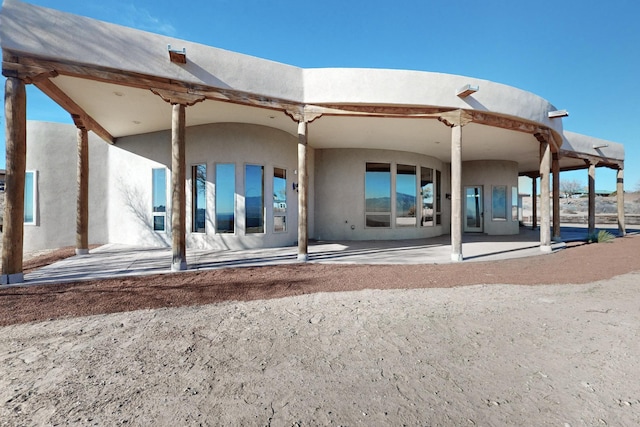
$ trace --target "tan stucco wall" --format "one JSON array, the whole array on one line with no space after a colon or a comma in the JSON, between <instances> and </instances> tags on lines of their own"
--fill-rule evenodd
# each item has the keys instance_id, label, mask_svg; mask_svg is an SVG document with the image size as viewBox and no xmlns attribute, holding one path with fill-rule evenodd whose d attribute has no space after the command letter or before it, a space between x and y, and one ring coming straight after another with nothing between
<instances>
[{"instance_id":1,"label":"tan stucco wall","mask_svg":"<svg viewBox=\"0 0 640 427\"><path fill-rule=\"evenodd\" d=\"M344 240L407 239L431 237L449 233L450 206L444 195L449 192L449 169L445 164L433 157L412 153L388 150L350 149L316 149L315 164L316 188L315 193L316 225L314 238L324 240ZM413 227L365 228L365 168L367 162L376 162L391 163L394 170L396 164L402 164L422 166L440 170L442 174L442 225L430 227Z\"/></svg>"},{"instance_id":2,"label":"tan stucco wall","mask_svg":"<svg viewBox=\"0 0 640 427\"><path fill-rule=\"evenodd\" d=\"M297 238L297 194L291 184L297 181L297 139L282 131L267 127L234 123L189 127L186 132L187 198L187 246L191 248L236 249L293 245ZM110 172L112 183L117 190L111 199L110 212L110 242L158 246L170 245L170 214L167 219L169 227L165 233L151 230L151 168L166 166L170 171L170 132L158 132L120 139L110 153ZM235 163L236 176L236 230L234 234L215 234L213 219L215 201L215 167L217 163ZM248 164L264 165L265 182L265 234L244 234L244 167ZM191 165L207 164L207 220L206 233L191 233ZM287 170L287 232L273 233L272 179L274 167L283 168ZM170 192L167 191L168 204L170 209ZM310 166L313 166L313 153L311 153ZM312 186L309 197L313 198ZM313 225L313 214L309 222ZM170 180L169 174L167 180L169 186Z\"/></svg>"},{"instance_id":3,"label":"tan stucco wall","mask_svg":"<svg viewBox=\"0 0 640 427\"><path fill-rule=\"evenodd\" d=\"M77 163L77 128L72 125L27 121L27 153L26 170L37 171L37 221L35 225L24 225L24 251L31 251L76 245ZM110 189L107 183L107 158L108 144L89 132L89 191L90 195L89 214L89 244L98 244L107 242L107 200Z\"/></svg>"},{"instance_id":4,"label":"tan stucco wall","mask_svg":"<svg viewBox=\"0 0 640 427\"><path fill-rule=\"evenodd\" d=\"M519 222L511 220L511 197L512 187L518 187L518 167L517 162L497 160L485 160L481 161L468 161L462 163L462 182L463 186L482 186L483 190L484 213L483 232L490 235L507 235L519 233ZM492 187L500 185L507 186L507 220L492 220Z\"/></svg>"}]
</instances>

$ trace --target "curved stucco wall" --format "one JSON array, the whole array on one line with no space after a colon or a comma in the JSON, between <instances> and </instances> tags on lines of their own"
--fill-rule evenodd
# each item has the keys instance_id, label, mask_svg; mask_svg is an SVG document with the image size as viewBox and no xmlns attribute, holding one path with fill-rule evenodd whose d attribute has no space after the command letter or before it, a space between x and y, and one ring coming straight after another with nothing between
<instances>
[{"instance_id":1,"label":"curved stucco wall","mask_svg":"<svg viewBox=\"0 0 640 427\"><path fill-rule=\"evenodd\" d=\"M221 88L231 88L242 91L293 100L302 99L302 80L300 68L187 41L122 26L46 8L31 5L13 0L4 0L0 22L0 39L2 48L66 62L73 62L150 75ZM170 62L167 47L168 43L175 49L186 48L187 64L180 65Z\"/></svg>"},{"instance_id":2,"label":"curved stucco wall","mask_svg":"<svg viewBox=\"0 0 640 427\"><path fill-rule=\"evenodd\" d=\"M547 101L529 92L494 82L463 76L416 71L373 69L342 69L332 68L304 69L216 48L31 5L14 0L4 0L0 23L0 41L4 49L67 62L85 64L164 78L281 99L300 104L353 104L419 106L472 109L516 118L546 126L562 135L562 120L549 120L548 112L557 109ZM168 60L167 43L178 49L186 48L188 62L182 66ZM456 97L456 91L466 84L481 86L479 92L465 98Z\"/></svg>"},{"instance_id":3,"label":"curved stucco wall","mask_svg":"<svg viewBox=\"0 0 640 427\"><path fill-rule=\"evenodd\" d=\"M304 69L305 102L310 104L319 103L339 104L344 103L355 103L379 105L427 106L484 111L519 118L549 127L561 133L562 129L562 120L550 120L547 113L556 109L552 104L535 94L505 85L475 78L448 74L417 71L373 69L329 69ZM457 90L468 84L479 86L480 90L472 95L464 98L456 96Z\"/></svg>"},{"instance_id":4,"label":"curved stucco wall","mask_svg":"<svg viewBox=\"0 0 640 427\"><path fill-rule=\"evenodd\" d=\"M462 167L462 183L463 187L472 186L481 186L483 190L483 232L490 235L507 235L519 233L519 222L511 218L511 195L512 189L518 187L518 166L517 162L497 160L485 160L483 161L471 161L463 162ZM506 186L506 206L507 220L497 220L493 219L492 205L492 190L494 186Z\"/></svg>"},{"instance_id":5,"label":"curved stucco wall","mask_svg":"<svg viewBox=\"0 0 640 427\"><path fill-rule=\"evenodd\" d=\"M236 249L293 245L297 239L297 194L292 185L297 179L297 139L282 131L262 126L232 123L187 127L186 137L187 193L187 248ZM114 242L150 246L170 246L170 223L166 232L154 232L151 227L151 169L159 167L170 167L170 132L158 132L119 139L117 146L110 150L111 179L115 187L110 206L110 241ZM215 234L213 219L215 200L215 166L220 163L235 163L236 205L236 229L234 234ZM265 234L244 234L244 168L246 164L264 165ZM206 197L207 213L205 233L191 233L191 165L206 164L207 168ZM287 231L275 233L273 229L273 206L271 196L273 192L273 171L275 167L285 169L287 174ZM313 184L313 153L310 153L311 179ZM310 233L313 229L313 214L310 218ZM170 175L166 175L169 187ZM314 195L311 186L310 199ZM166 198L171 199L169 190ZM170 199L167 206L170 211ZM310 212L314 209L311 203Z\"/></svg>"},{"instance_id":6,"label":"curved stucco wall","mask_svg":"<svg viewBox=\"0 0 640 427\"><path fill-rule=\"evenodd\" d=\"M77 131L76 126L54 123L27 121L27 151L26 169L37 173L36 225L24 225L24 250L29 251L74 246L76 242L77 164ZM89 244L107 243L107 202L109 191L107 183L107 144L94 135L89 133L89 192L90 196L89 211Z\"/></svg>"},{"instance_id":7,"label":"curved stucco wall","mask_svg":"<svg viewBox=\"0 0 640 427\"><path fill-rule=\"evenodd\" d=\"M449 233L450 203L444 198L444 194L450 192L449 173L448 166L437 159L429 156L414 153L386 150L358 149L324 149L315 151L315 234L311 235L318 240L388 240L432 237ZM367 162L390 163L393 171L396 164L423 166L441 171L442 181L442 224L437 226L421 227L409 227L365 228L365 171Z\"/></svg>"}]
</instances>

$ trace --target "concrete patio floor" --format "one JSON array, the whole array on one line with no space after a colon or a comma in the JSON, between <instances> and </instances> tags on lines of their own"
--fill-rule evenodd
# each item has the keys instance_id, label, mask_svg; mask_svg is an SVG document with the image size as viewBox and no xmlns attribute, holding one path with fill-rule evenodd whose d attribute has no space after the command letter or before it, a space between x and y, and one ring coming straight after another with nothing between
<instances>
[{"instance_id":1,"label":"concrete patio floor","mask_svg":"<svg viewBox=\"0 0 640 427\"><path fill-rule=\"evenodd\" d=\"M114 244L107 244L93 250L87 255L74 256L26 274L24 284L57 283L138 275L169 273L172 255L171 248L145 248ZM309 242L309 263L360 264L436 264L451 263L451 247L449 234L434 238L392 241ZM297 247L289 247L237 250L209 250L187 249L188 271L223 268L293 264L297 263ZM490 236L482 234L464 234L463 239L464 262L489 261L511 258L544 255L539 246L539 231L521 227L519 235L507 236ZM586 228L578 226L562 227L563 242L554 242L551 250L556 251L565 247L565 242L583 240L586 236ZM614 235L618 230L609 229ZM633 234L639 230L627 230ZM608 229L604 226L598 229Z\"/></svg>"}]
</instances>

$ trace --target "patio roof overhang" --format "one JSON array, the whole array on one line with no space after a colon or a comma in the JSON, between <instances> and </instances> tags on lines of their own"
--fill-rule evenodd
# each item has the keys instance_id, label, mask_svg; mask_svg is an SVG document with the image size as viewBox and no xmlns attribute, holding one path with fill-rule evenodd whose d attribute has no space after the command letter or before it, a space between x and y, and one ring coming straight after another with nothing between
<instances>
[{"instance_id":1,"label":"patio roof overhang","mask_svg":"<svg viewBox=\"0 0 640 427\"><path fill-rule=\"evenodd\" d=\"M548 114L557 108L535 95L500 84L459 76L397 70L318 69L307 70L197 44L26 4L16 0L5 0L1 14L0 34L3 52L3 75L20 77L36 86L86 127L111 144L121 137L171 129L171 107L158 93L164 91L205 99L188 109L185 125L194 126L215 123L234 122L268 126L296 136L298 120L313 121L309 128L309 146L316 148L364 148L397 150L427 154L449 163L451 159L451 121L453 116L463 117L465 128L463 136L463 161L491 159L517 161L520 173L539 170L539 141L549 141L553 152L560 154L561 169L580 167L583 153L568 146L566 137L560 119L549 119ZM457 88L470 81L480 87L479 92L464 98L456 96ZM167 44L184 47L185 63L176 63L167 52ZM602 151L586 154L602 158ZM606 162L624 160L606 156Z\"/></svg>"}]
</instances>

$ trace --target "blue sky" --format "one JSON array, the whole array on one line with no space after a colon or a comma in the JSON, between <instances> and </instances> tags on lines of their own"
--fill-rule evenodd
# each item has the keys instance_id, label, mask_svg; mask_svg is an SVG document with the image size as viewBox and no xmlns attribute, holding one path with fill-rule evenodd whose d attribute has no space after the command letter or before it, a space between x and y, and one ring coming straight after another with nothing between
<instances>
[{"instance_id":1,"label":"blue sky","mask_svg":"<svg viewBox=\"0 0 640 427\"><path fill-rule=\"evenodd\" d=\"M468 75L517 87L544 97L560 109L567 109L571 115L563 120L565 129L626 144L625 187L627 191L640 187L640 109L636 93L640 93L640 27L637 23L640 7L638 0L483 0L450 0L446 2L426 0L389 1L369 0L299 2L280 0L212 0L177 3L163 0L102 0L30 0L35 4L252 55L302 67L352 67L410 69ZM71 122L67 114L33 88L29 88L28 119ZM615 171L597 168L597 189L615 189ZM587 171L579 171L561 176L587 184ZM2 148L4 152L4 118L2 114Z\"/></svg>"}]
</instances>

